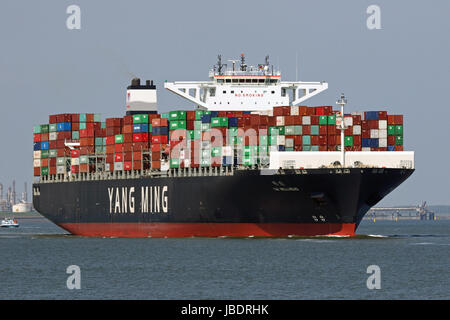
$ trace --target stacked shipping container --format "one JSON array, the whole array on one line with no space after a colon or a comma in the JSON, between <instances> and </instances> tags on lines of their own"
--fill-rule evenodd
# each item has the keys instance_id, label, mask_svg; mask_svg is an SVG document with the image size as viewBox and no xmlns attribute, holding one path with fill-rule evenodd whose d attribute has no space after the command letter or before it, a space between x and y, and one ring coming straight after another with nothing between
<instances>
[{"instance_id":1,"label":"stacked shipping container","mask_svg":"<svg viewBox=\"0 0 450 320\"><path fill-rule=\"evenodd\" d=\"M331 106L310 107L302 106L283 106L274 108L269 112L253 113L241 111L176 111L160 114L144 114L107 119L102 123L98 114L68 114L50 115L49 124L34 126L34 176L41 176L79 172L144 170L151 169L160 170L163 163L168 162L170 168L223 166L240 165L248 166L268 164L270 151L340 151L341 140L339 111L333 111ZM343 120L346 127L344 144L347 151L403 151L403 115L388 115L386 111L371 111L345 115ZM72 150L65 145L69 141L78 141L81 147Z\"/></svg>"}]
</instances>

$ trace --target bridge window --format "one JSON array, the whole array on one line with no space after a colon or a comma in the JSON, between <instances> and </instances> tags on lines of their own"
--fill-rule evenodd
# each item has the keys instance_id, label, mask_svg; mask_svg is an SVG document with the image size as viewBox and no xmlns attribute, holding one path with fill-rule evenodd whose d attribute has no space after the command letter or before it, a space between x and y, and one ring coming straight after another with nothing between
<instances>
[{"instance_id":1,"label":"bridge window","mask_svg":"<svg viewBox=\"0 0 450 320\"><path fill-rule=\"evenodd\" d=\"M258 79L252 79L252 83L257 83L258 81Z\"/></svg>"},{"instance_id":2,"label":"bridge window","mask_svg":"<svg viewBox=\"0 0 450 320\"><path fill-rule=\"evenodd\" d=\"M222 79L217 79L217 83L224 83L224 80Z\"/></svg>"},{"instance_id":3,"label":"bridge window","mask_svg":"<svg viewBox=\"0 0 450 320\"><path fill-rule=\"evenodd\" d=\"M233 84L234 83L238 83L238 79L232 79Z\"/></svg>"},{"instance_id":4,"label":"bridge window","mask_svg":"<svg viewBox=\"0 0 450 320\"><path fill-rule=\"evenodd\" d=\"M258 79L258 83L263 83L266 81L263 79Z\"/></svg>"},{"instance_id":5,"label":"bridge window","mask_svg":"<svg viewBox=\"0 0 450 320\"><path fill-rule=\"evenodd\" d=\"M246 83L251 83L251 79L246 79Z\"/></svg>"},{"instance_id":6,"label":"bridge window","mask_svg":"<svg viewBox=\"0 0 450 320\"><path fill-rule=\"evenodd\" d=\"M225 82L227 83L231 83L231 79L226 79Z\"/></svg>"},{"instance_id":7,"label":"bridge window","mask_svg":"<svg viewBox=\"0 0 450 320\"><path fill-rule=\"evenodd\" d=\"M224 89L223 94L226 94L226 90L225 91Z\"/></svg>"},{"instance_id":8,"label":"bridge window","mask_svg":"<svg viewBox=\"0 0 450 320\"><path fill-rule=\"evenodd\" d=\"M239 83L244 83L245 81L245 79L239 79Z\"/></svg>"}]
</instances>

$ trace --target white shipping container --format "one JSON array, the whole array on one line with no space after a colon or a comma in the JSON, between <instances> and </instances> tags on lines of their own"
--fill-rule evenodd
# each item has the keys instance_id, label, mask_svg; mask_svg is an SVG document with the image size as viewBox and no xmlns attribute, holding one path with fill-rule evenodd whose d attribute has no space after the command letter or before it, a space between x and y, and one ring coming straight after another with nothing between
<instances>
[{"instance_id":1,"label":"white shipping container","mask_svg":"<svg viewBox=\"0 0 450 320\"><path fill-rule=\"evenodd\" d=\"M384 138L382 139L386 138L387 140L387 129L379 129L379 137L380 139Z\"/></svg>"},{"instance_id":2,"label":"white shipping container","mask_svg":"<svg viewBox=\"0 0 450 320\"><path fill-rule=\"evenodd\" d=\"M233 150L231 146L224 146L222 149L222 155L225 156L233 156Z\"/></svg>"},{"instance_id":3,"label":"white shipping container","mask_svg":"<svg viewBox=\"0 0 450 320\"><path fill-rule=\"evenodd\" d=\"M351 117L344 117L344 124L346 127L354 125L353 124L353 118Z\"/></svg>"},{"instance_id":4,"label":"white shipping container","mask_svg":"<svg viewBox=\"0 0 450 320\"><path fill-rule=\"evenodd\" d=\"M379 129L387 129L387 120L379 120Z\"/></svg>"},{"instance_id":5,"label":"white shipping container","mask_svg":"<svg viewBox=\"0 0 450 320\"><path fill-rule=\"evenodd\" d=\"M269 153L276 152L278 152L278 148L279 147L275 146L271 145L273 146L269 146Z\"/></svg>"},{"instance_id":6,"label":"white shipping container","mask_svg":"<svg viewBox=\"0 0 450 320\"><path fill-rule=\"evenodd\" d=\"M283 126L285 125L285 121L284 116L277 116L276 119L276 125L279 126Z\"/></svg>"},{"instance_id":7,"label":"white shipping container","mask_svg":"<svg viewBox=\"0 0 450 320\"><path fill-rule=\"evenodd\" d=\"M310 116L303 116L302 119L302 124L305 125L311 125L311 120Z\"/></svg>"},{"instance_id":8,"label":"white shipping container","mask_svg":"<svg viewBox=\"0 0 450 320\"><path fill-rule=\"evenodd\" d=\"M80 161L79 163L79 158L71 158L71 165L79 165Z\"/></svg>"},{"instance_id":9,"label":"white shipping container","mask_svg":"<svg viewBox=\"0 0 450 320\"><path fill-rule=\"evenodd\" d=\"M64 174L65 172L65 168L66 170L65 166L57 166L57 171L56 169L57 174Z\"/></svg>"},{"instance_id":10,"label":"white shipping container","mask_svg":"<svg viewBox=\"0 0 450 320\"><path fill-rule=\"evenodd\" d=\"M50 141L57 140L57 132L50 132L49 135L49 139Z\"/></svg>"},{"instance_id":11,"label":"white shipping container","mask_svg":"<svg viewBox=\"0 0 450 320\"><path fill-rule=\"evenodd\" d=\"M105 169L106 171L110 171L111 167L110 169L110 163L106 163L105 165Z\"/></svg>"},{"instance_id":12,"label":"white shipping container","mask_svg":"<svg viewBox=\"0 0 450 320\"><path fill-rule=\"evenodd\" d=\"M277 136L277 145L285 145L285 136L283 135L279 135L281 136Z\"/></svg>"},{"instance_id":13,"label":"white shipping container","mask_svg":"<svg viewBox=\"0 0 450 320\"><path fill-rule=\"evenodd\" d=\"M38 151L34 151L33 154L33 158L36 159L40 159L41 157L41 152L40 150Z\"/></svg>"},{"instance_id":14,"label":"white shipping container","mask_svg":"<svg viewBox=\"0 0 450 320\"><path fill-rule=\"evenodd\" d=\"M114 162L114 169L115 171L119 171L123 170L123 163L121 162Z\"/></svg>"},{"instance_id":15,"label":"white shipping container","mask_svg":"<svg viewBox=\"0 0 450 320\"><path fill-rule=\"evenodd\" d=\"M379 130L377 129L371 129L370 132L370 138L374 139L375 138L379 138Z\"/></svg>"},{"instance_id":16,"label":"white shipping container","mask_svg":"<svg viewBox=\"0 0 450 320\"><path fill-rule=\"evenodd\" d=\"M299 115L299 107L297 106L291 106L290 113L290 115Z\"/></svg>"},{"instance_id":17,"label":"white shipping container","mask_svg":"<svg viewBox=\"0 0 450 320\"><path fill-rule=\"evenodd\" d=\"M37 159L33 160L33 166L36 167L40 167L41 165L41 161L40 159Z\"/></svg>"},{"instance_id":18,"label":"white shipping container","mask_svg":"<svg viewBox=\"0 0 450 320\"><path fill-rule=\"evenodd\" d=\"M290 148L294 147L294 139L290 138L286 139L285 140L285 146L289 148Z\"/></svg>"},{"instance_id":19,"label":"white shipping container","mask_svg":"<svg viewBox=\"0 0 450 320\"><path fill-rule=\"evenodd\" d=\"M354 125L353 128L353 135L361 135L361 126L359 125Z\"/></svg>"},{"instance_id":20,"label":"white shipping container","mask_svg":"<svg viewBox=\"0 0 450 320\"><path fill-rule=\"evenodd\" d=\"M190 159L186 159L182 160L184 161L184 166L186 167L190 167L190 162L191 164L190 160L191 161Z\"/></svg>"},{"instance_id":21,"label":"white shipping container","mask_svg":"<svg viewBox=\"0 0 450 320\"><path fill-rule=\"evenodd\" d=\"M379 141L379 147L387 147L387 138L380 138Z\"/></svg>"}]
</instances>

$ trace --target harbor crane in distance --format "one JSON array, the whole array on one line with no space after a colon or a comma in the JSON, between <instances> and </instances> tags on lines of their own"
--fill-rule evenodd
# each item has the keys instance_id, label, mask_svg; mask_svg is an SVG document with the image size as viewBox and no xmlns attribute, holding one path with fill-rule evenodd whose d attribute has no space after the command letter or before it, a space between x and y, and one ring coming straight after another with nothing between
<instances>
[{"instance_id":1,"label":"harbor crane in distance","mask_svg":"<svg viewBox=\"0 0 450 320\"><path fill-rule=\"evenodd\" d=\"M437 220L434 212L430 210L426 207L426 201L424 201L419 205L415 206L397 207L375 207L371 208L367 214L367 217L371 219L375 219L378 217L386 217L390 213L393 220L398 220L400 217L413 218L413 217L422 220ZM408 213L408 215L405 214Z\"/></svg>"}]
</instances>

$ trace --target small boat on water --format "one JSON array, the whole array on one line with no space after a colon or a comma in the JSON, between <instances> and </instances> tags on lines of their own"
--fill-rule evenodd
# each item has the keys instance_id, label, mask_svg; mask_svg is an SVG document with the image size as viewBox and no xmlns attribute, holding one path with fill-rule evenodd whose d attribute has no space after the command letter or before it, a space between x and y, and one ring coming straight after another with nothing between
<instances>
[{"instance_id":1,"label":"small boat on water","mask_svg":"<svg viewBox=\"0 0 450 320\"><path fill-rule=\"evenodd\" d=\"M1 220L0 227L6 227L4 228L13 227L19 227L19 224L16 219L6 218L5 218Z\"/></svg>"}]
</instances>

